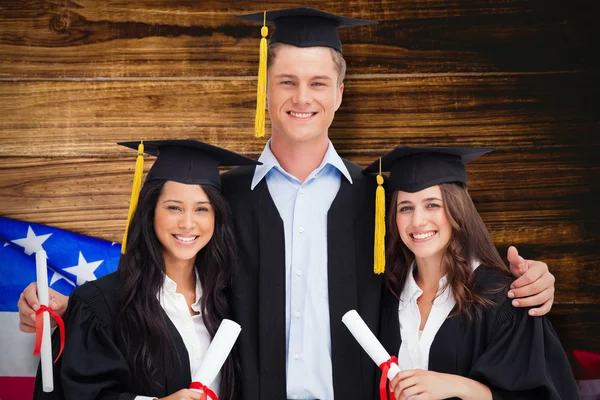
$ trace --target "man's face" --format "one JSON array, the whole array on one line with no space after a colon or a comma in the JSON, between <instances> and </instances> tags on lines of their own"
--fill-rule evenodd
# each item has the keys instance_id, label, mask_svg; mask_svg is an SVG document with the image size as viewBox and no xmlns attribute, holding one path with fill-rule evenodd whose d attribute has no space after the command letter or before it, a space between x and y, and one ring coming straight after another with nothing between
<instances>
[{"instance_id":1,"label":"man's face","mask_svg":"<svg viewBox=\"0 0 600 400\"><path fill-rule=\"evenodd\" d=\"M338 76L330 49L325 47L315 47L301 48L289 45L278 47L277 54L268 71L267 106L272 124L272 136L292 142L305 142L326 137L334 116L342 101L343 85L338 86L337 82Z\"/></svg>"}]
</instances>

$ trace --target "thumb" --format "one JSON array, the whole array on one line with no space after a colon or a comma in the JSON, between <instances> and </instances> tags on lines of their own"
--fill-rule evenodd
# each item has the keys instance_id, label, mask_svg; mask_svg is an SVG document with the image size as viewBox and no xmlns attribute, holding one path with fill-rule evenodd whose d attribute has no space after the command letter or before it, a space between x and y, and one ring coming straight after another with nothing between
<instances>
[{"instance_id":1,"label":"thumb","mask_svg":"<svg viewBox=\"0 0 600 400\"><path fill-rule=\"evenodd\" d=\"M518 250L513 246L509 246L507 253L507 258L510 264L511 271L514 275L519 276L526 272L527 266L525 260L519 255Z\"/></svg>"}]
</instances>

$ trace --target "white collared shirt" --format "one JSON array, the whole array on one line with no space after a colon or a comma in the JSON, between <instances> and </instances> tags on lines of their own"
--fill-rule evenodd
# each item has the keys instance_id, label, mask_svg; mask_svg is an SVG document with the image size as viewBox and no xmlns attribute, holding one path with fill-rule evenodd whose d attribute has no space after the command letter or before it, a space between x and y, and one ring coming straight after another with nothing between
<instances>
[{"instance_id":1,"label":"white collared shirt","mask_svg":"<svg viewBox=\"0 0 600 400\"><path fill-rule=\"evenodd\" d=\"M429 355L431 346L436 335L454 307L456 302L451 289L447 282L447 275L442 276L438 284L439 290L433 304L429 315L421 334L419 334L419 328L421 324L421 317L417 301L423 292L416 282L413 273L417 265L413 262L400 297L398 309L398 315L402 342L398 354L399 366L401 370L419 369L428 370ZM473 270L479 266L480 262L472 262Z\"/></svg>"},{"instance_id":2,"label":"white collared shirt","mask_svg":"<svg viewBox=\"0 0 600 400\"><path fill-rule=\"evenodd\" d=\"M259 159L263 164L256 167L252 183L251 190L264 178L284 225L286 284L286 340L287 398L333 400L333 385L329 312L327 234L327 213L340 188L342 176L352 183L348 170L330 142L322 163L302 182L284 170L271 151L269 141Z\"/></svg>"},{"instance_id":3,"label":"white collared shirt","mask_svg":"<svg viewBox=\"0 0 600 400\"><path fill-rule=\"evenodd\" d=\"M212 339L202 319L201 306L200 302L202 295L200 280L196 276L196 286L195 301L191 306L192 310L200 313L193 316L190 314L186 300L183 294L176 292L177 284L165 274L165 277L162 288L157 296L163 309L176 328L182 338L188 353L190 364L190 369L192 380L199 368ZM220 373L209 386L217 395L219 395ZM156 397L137 396L134 400L151 400Z\"/></svg>"}]
</instances>

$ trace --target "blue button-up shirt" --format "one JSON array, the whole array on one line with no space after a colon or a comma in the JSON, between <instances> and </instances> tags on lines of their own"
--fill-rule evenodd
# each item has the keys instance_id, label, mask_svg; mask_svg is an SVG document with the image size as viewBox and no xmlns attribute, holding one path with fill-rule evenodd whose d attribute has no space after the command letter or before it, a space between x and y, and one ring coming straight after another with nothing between
<instances>
[{"instance_id":1,"label":"blue button-up shirt","mask_svg":"<svg viewBox=\"0 0 600 400\"><path fill-rule=\"evenodd\" d=\"M271 151L269 141L259 159L263 164L256 167L252 183L252 190L265 176L269 192L283 221L285 244L286 294L287 397L291 399L310 399L333 400L333 390L327 268L327 215L330 207L340 188L342 175L352 184L351 177L345 165L331 143L320 166L311 173L306 180L302 182L284 170Z\"/></svg>"}]
</instances>

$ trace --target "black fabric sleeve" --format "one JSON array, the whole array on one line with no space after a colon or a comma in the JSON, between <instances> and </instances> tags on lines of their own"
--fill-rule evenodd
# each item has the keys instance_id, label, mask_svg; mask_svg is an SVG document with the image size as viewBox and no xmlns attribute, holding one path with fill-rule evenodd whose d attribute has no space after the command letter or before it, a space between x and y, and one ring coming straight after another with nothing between
<instances>
[{"instance_id":1,"label":"black fabric sleeve","mask_svg":"<svg viewBox=\"0 0 600 400\"><path fill-rule=\"evenodd\" d=\"M99 289L92 285L87 284L73 291L70 297L67 311L64 318L66 333L64 350L59 362L54 369L55 381L59 380L57 387L62 397L57 392L51 397L36 390L39 399L60 398L67 400L96 399L101 400L133 400L137 394L125 393L125 388L129 387L132 377L131 371L125 358L115 342L113 336L113 326L111 316L103 294ZM53 340L53 349L55 353L58 346L57 340ZM41 375L39 370L35 381L41 380Z\"/></svg>"},{"instance_id":2,"label":"black fabric sleeve","mask_svg":"<svg viewBox=\"0 0 600 400\"><path fill-rule=\"evenodd\" d=\"M525 309L513 307L509 298L498 306L489 322L489 331L486 348L473 365L468 377L490 386L494 399L564 399L579 399L578 389L565 353L551 324L546 317L530 317Z\"/></svg>"}]
</instances>

